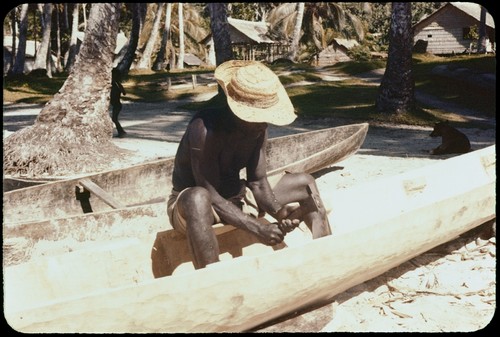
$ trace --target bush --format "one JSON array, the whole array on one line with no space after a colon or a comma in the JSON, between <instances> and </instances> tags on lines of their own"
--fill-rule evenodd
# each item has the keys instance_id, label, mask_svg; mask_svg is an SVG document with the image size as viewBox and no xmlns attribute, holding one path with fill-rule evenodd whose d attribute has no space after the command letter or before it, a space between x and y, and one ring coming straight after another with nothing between
<instances>
[{"instance_id":1,"label":"bush","mask_svg":"<svg viewBox=\"0 0 500 337\"><path fill-rule=\"evenodd\" d=\"M357 61L370 61L371 59L371 54L370 50L367 46L359 45L348 50L347 54L352 60Z\"/></svg>"}]
</instances>

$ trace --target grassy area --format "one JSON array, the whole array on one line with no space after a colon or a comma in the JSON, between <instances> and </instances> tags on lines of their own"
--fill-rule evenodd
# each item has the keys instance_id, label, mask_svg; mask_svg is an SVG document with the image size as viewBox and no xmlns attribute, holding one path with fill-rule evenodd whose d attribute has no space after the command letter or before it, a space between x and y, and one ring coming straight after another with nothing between
<instances>
[{"instance_id":1,"label":"grassy area","mask_svg":"<svg viewBox=\"0 0 500 337\"><path fill-rule=\"evenodd\" d=\"M288 87L287 91L296 109L298 115L312 117L327 117L394 122L417 125L430 125L439 120L448 120L460 124L460 127L475 126L460 116L421 105L410 113L398 116L376 113L375 102L378 92L378 86L371 86L361 81L352 79L334 82L321 81L320 75L313 66L284 64L270 66L279 76L284 85L305 81L314 83L313 85L295 86ZM484 112L493 116L496 112L496 94L464 85L458 85L453 80L437 77L431 74L432 69L438 65L445 64L472 69L477 71L496 73L496 60L494 56L465 56L443 57L428 55L415 55L413 69L416 88L446 101L453 102L465 107ZM123 82L127 95L124 99L128 100L152 102L186 98L206 92L215 92L216 86L199 85L194 89L189 85L193 74L213 73L213 69L200 69L198 70L175 70L168 73L164 71L131 71ZM53 79L25 77L14 79L4 79L4 101L15 102L46 103L59 89L65 80L65 75L56 75ZM369 62L344 62L328 67L338 72L353 75L385 67L385 60L374 60ZM191 103L182 106L187 109L198 110L218 102L211 100L207 102ZM183 89L167 90L168 78L173 85L184 81L185 85Z\"/></svg>"},{"instance_id":2,"label":"grassy area","mask_svg":"<svg viewBox=\"0 0 500 337\"><path fill-rule=\"evenodd\" d=\"M353 75L364 73L373 70L377 69L384 68L386 64L385 60L375 59L371 61L349 62L343 62L335 64L331 66L326 67L327 69L330 68L335 70L346 74Z\"/></svg>"},{"instance_id":3,"label":"grassy area","mask_svg":"<svg viewBox=\"0 0 500 337\"><path fill-rule=\"evenodd\" d=\"M213 72L213 69L195 69L191 70L175 70L170 72L162 71L155 72L150 70L142 71L132 70L122 81L127 94L122 100L155 102L168 100L188 98L207 91L214 91L214 89L199 85L193 90L192 86L187 85L185 89L167 90L168 79L170 78L172 84L178 84L181 82L188 84L192 83L191 75L196 74L196 75ZM40 77L29 75L21 76L14 78L4 78L4 84L3 88L4 102L44 104L52 98L54 94L59 91L67 77L67 74L57 74L52 79L45 77Z\"/></svg>"},{"instance_id":4,"label":"grassy area","mask_svg":"<svg viewBox=\"0 0 500 337\"><path fill-rule=\"evenodd\" d=\"M418 55L414 57L413 71L416 89L433 95L442 99L459 105L464 107L483 112L491 116L495 116L496 112L496 93L494 88L491 90L485 90L469 84L452 80L450 79L432 75L431 72L434 67L445 64L451 67L462 68L467 68L480 73L496 73L496 58L490 55L486 56L466 56L440 57L429 55Z\"/></svg>"},{"instance_id":5,"label":"grassy area","mask_svg":"<svg viewBox=\"0 0 500 337\"><path fill-rule=\"evenodd\" d=\"M214 91L215 89L200 85L193 89L192 84L192 75L198 75L208 73L212 73L214 69L202 69L184 70L174 70L170 72L162 71L155 72L148 70L137 71L135 70L130 71L127 77L123 79L123 84L128 95L124 99L134 101L141 101L154 102L188 98L209 91ZM185 88L172 90L168 90L168 82L169 78L172 85L185 84Z\"/></svg>"},{"instance_id":6,"label":"grassy area","mask_svg":"<svg viewBox=\"0 0 500 337\"><path fill-rule=\"evenodd\" d=\"M285 85L302 81L318 82L314 85L296 86L287 87L287 91L299 116L345 118L357 120L367 120L400 123L414 125L431 125L440 120L448 120L453 124L462 127L482 127L480 123L471 122L459 115L418 104L415 110L409 113L396 116L378 113L375 108L375 101L378 94L378 86L371 86L361 81L352 79L336 82L323 82L314 68L306 65L281 65L271 67L275 72L279 73L281 82ZM451 79L438 79L431 75L431 69L440 64L449 64L485 72L496 72L495 58L491 56L453 57L441 57L426 55L419 55L414 57L414 74L416 88L446 101L452 102L494 116L496 107L496 94L478 91L472 96L473 88L457 87ZM344 62L328 67L338 72L350 75L354 75L385 67L385 60L374 60L370 62ZM212 100L207 102L189 103L182 107L189 109L198 110L217 102Z\"/></svg>"},{"instance_id":7,"label":"grassy area","mask_svg":"<svg viewBox=\"0 0 500 337\"><path fill-rule=\"evenodd\" d=\"M45 77L39 77L31 75L20 76L7 79L4 76L3 91L3 96L4 102L23 103L30 103L43 104L50 100L53 96L62 86L68 75L63 74L59 74L50 79L44 76Z\"/></svg>"}]
</instances>

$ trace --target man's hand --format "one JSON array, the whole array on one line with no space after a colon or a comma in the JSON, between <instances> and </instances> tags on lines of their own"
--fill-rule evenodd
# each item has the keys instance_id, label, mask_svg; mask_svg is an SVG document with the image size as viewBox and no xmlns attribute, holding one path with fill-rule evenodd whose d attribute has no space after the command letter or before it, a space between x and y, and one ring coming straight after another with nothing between
<instances>
[{"instance_id":1,"label":"man's hand","mask_svg":"<svg viewBox=\"0 0 500 337\"><path fill-rule=\"evenodd\" d=\"M286 205L280 209L274 216L278 221L277 225L283 233L284 235L292 231L299 226L301 220L294 217L300 206L296 205L296 206Z\"/></svg>"},{"instance_id":2,"label":"man's hand","mask_svg":"<svg viewBox=\"0 0 500 337\"><path fill-rule=\"evenodd\" d=\"M277 224L280 229L284 235L292 231L297 227L299 226L300 222L300 220L298 219L293 219L293 220L284 218L286 219L283 219Z\"/></svg>"},{"instance_id":3,"label":"man's hand","mask_svg":"<svg viewBox=\"0 0 500 337\"><path fill-rule=\"evenodd\" d=\"M282 242L286 233L279 227L277 223L271 223L266 221L265 223L259 222L259 229L258 233L256 233L260 240L266 245L273 246Z\"/></svg>"}]
</instances>

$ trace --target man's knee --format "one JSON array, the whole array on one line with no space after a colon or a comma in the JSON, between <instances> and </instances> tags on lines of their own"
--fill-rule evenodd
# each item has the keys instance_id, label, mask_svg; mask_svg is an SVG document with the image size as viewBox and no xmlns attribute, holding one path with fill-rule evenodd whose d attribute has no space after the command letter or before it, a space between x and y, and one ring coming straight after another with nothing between
<instances>
[{"instance_id":1,"label":"man's knee","mask_svg":"<svg viewBox=\"0 0 500 337\"><path fill-rule=\"evenodd\" d=\"M301 186L308 186L315 183L315 180L313 176L307 173L295 173L293 178L296 183Z\"/></svg>"},{"instance_id":2,"label":"man's knee","mask_svg":"<svg viewBox=\"0 0 500 337\"><path fill-rule=\"evenodd\" d=\"M190 207L206 205L211 205L211 201L210 194L208 190L202 187L193 187L189 188L182 193L179 197L178 202L184 204L190 205Z\"/></svg>"}]
</instances>

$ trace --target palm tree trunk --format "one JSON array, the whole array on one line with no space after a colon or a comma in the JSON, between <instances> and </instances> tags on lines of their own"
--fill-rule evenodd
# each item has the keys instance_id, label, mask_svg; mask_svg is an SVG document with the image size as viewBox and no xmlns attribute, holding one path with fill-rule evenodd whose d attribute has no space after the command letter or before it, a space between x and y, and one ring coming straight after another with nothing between
<instances>
[{"instance_id":1,"label":"palm tree trunk","mask_svg":"<svg viewBox=\"0 0 500 337\"><path fill-rule=\"evenodd\" d=\"M398 114L411 111L415 107L414 86L414 80L412 70L412 58L413 36L411 26L411 3L393 3L392 7L391 22L389 36L389 48L386 69L379 88L379 92L376 103L376 107L379 112Z\"/></svg>"},{"instance_id":2,"label":"palm tree trunk","mask_svg":"<svg viewBox=\"0 0 500 337\"><path fill-rule=\"evenodd\" d=\"M50 47L51 25L52 20L51 20L53 8L52 3L47 3L43 5L42 24L42 40L38 49L37 52L33 68L33 70L38 69L46 69L48 72L47 62L50 52Z\"/></svg>"},{"instance_id":3,"label":"palm tree trunk","mask_svg":"<svg viewBox=\"0 0 500 337\"><path fill-rule=\"evenodd\" d=\"M11 52L12 50L9 67L9 71L12 71L14 64L15 55L17 54L16 49L16 44L17 46L16 40L17 36L16 29L16 8L15 8L10 11L11 17L12 40Z\"/></svg>"},{"instance_id":4,"label":"palm tree trunk","mask_svg":"<svg viewBox=\"0 0 500 337\"><path fill-rule=\"evenodd\" d=\"M291 48L290 52L289 57L290 60L295 61L296 59L299 47L300 31L301 33L302 24L304 13L305 4L304 2L301 2L297 3L297 14L293 33L292 38Z\"/></svg>"},{"instance_id":5,"label":"palm tree trunk","mask_svg":"<svg viewBox=\"0 0 500 337\"><path fill-rule=\"evenodd\" d=\"M157 70L157 71L162 69L166 59L166 55L167 45L170 40L170 34L171 16L172 4L167 2L166 7L164 30L161 43L160 48L153 66L153 70Z\"/></svg>"},{"instance_id":6,"label":"palm tree trunk","mask_svg":"<svg viewBox=\"0 0 500 337\"><path fill-rule=\"evenodd\" d=\"M479 35L477 48L477 52L480 53L486 53L487 49L486 48L486 9L482 6L481 5L480 18L480 22L478 31Z\"/></svg>"},{"instance_id":7,"label":"palm tree trunk","mask_svg":"<svg viewBox=\"0 0 500 337\"><path fill-rule=\"evenodd\" d=\"M79 18L79 4L75 3L73 8L72 17L71 34L67 60L65 66L66 71L70 72L74 64L76 58L77 50L77 38Z\"/></svg>"},{"instance_id":8,"label":"palm tree trunk","mask_svg":"<svg viewBox=\"0 0 500 337\"><path fill-rule=\"evenodd\" d=\"M151 56L158 36L164 4L165 3L159 3L155 17L152 30L148 40L145 47L141 58L137 64L136 69L151 69Z\"/></svg>"},{"instance_id":9,"label":"palm tree trunk","mask_svg":"<svg viewBox=\"0 0 500 337\"><path fill-rule=\"evenodd\" d=\"M63 5L63 21L62 19L63 24L63 28L65 31L69 31L70 29L68 18L68 5L69 4L65 3Z\"/></svg>"},{"instance_id":10,"label":"palm tree trunk","mask_svg":"<svg viewBox=\"0 0 500 337\"><path fill-rule=\"evenodd\" d=\"M111 141L113 126L108 112L111 81L111 74L120 13L120 3L94 3L91 8L84 40L72 71L59 91L43 108L32 126L19 130L4 140L4 172L8 174L24 174L29 176L52 175L63 175L94 171L110 167L110 159L122 152Z\"/></svg>"},{"instance_id":11,"label":"palm tree trunk","mask_svg":"<svg viewBox=\"0 0 500 337\"><path fill-rule=\"evenodd\" d=\"M145 14L144 6L147 4L139 3L131 3L132 19L132 27L129 38L128 42L127 49L124 56L117 66L122 75L128 73L134 60L139 40L139 35L143 25Z\"/></svg>"},{"instance_id":12,"label":"palm tree trunk","mask_svg":"<svg viewBox=\"0 0 500 337\"><path fill-rule=\"evenodd\" d=\"M27 35L28 21L28 3L21 5L21 8L19 20L18 46L16 55L14 65L12 69L12 74L16 75L20 75L24 73L25 62L26 48Z\"/></svg>"},{"instance_id":13,"label":"palm tree trunk","mask_svg":"<svg viewBox=\"0 0 500 337\"><path fill-rule=\"evenodd\" d=\"M210 26L214 42L214 47L216 54L216 64L217 66L226 61L233 59L232 45L229 33L229 25L227 19L227 3L209 3L210 17Z\"/></svg>"},{"instance_id":14,"label":"palm tree trunk","mask_svg":"<svg viewBox=\"0 0 500 337\"><path fill-rule=\"evenodd\" d=\"M82 3L83 22L84 26L84 30L86 30L87 24L86 8L87 4L86 3Z\"/></svg>"},{"instance_id":15,"label":"palm tree trunk","mask_svg":"<svg viewBox=\"0 0 500 337\"><path fill-rule=\"evenodd\" d=\"M184 38L184 30L183 9L183 5L182 3L178 3L178 11L179 33L179 51L177 63L177 68L179 69L183 69L184 67L184 57L185 53Z\"/></svg>"},{"instance_id":16,"label":"palm tree trunk","mask_svg":"<svg viewBox=\"0 0 500 337\"><path fill-rule=\"evenodd\" d=\"M55 68L57 72L62 72L61 55L61 34L60 29L61 31L60 23L60 19L59 10L57 6L56 7L56 44L57 42L56 51L56 59Z\"/></svg>"}]
</instances>

